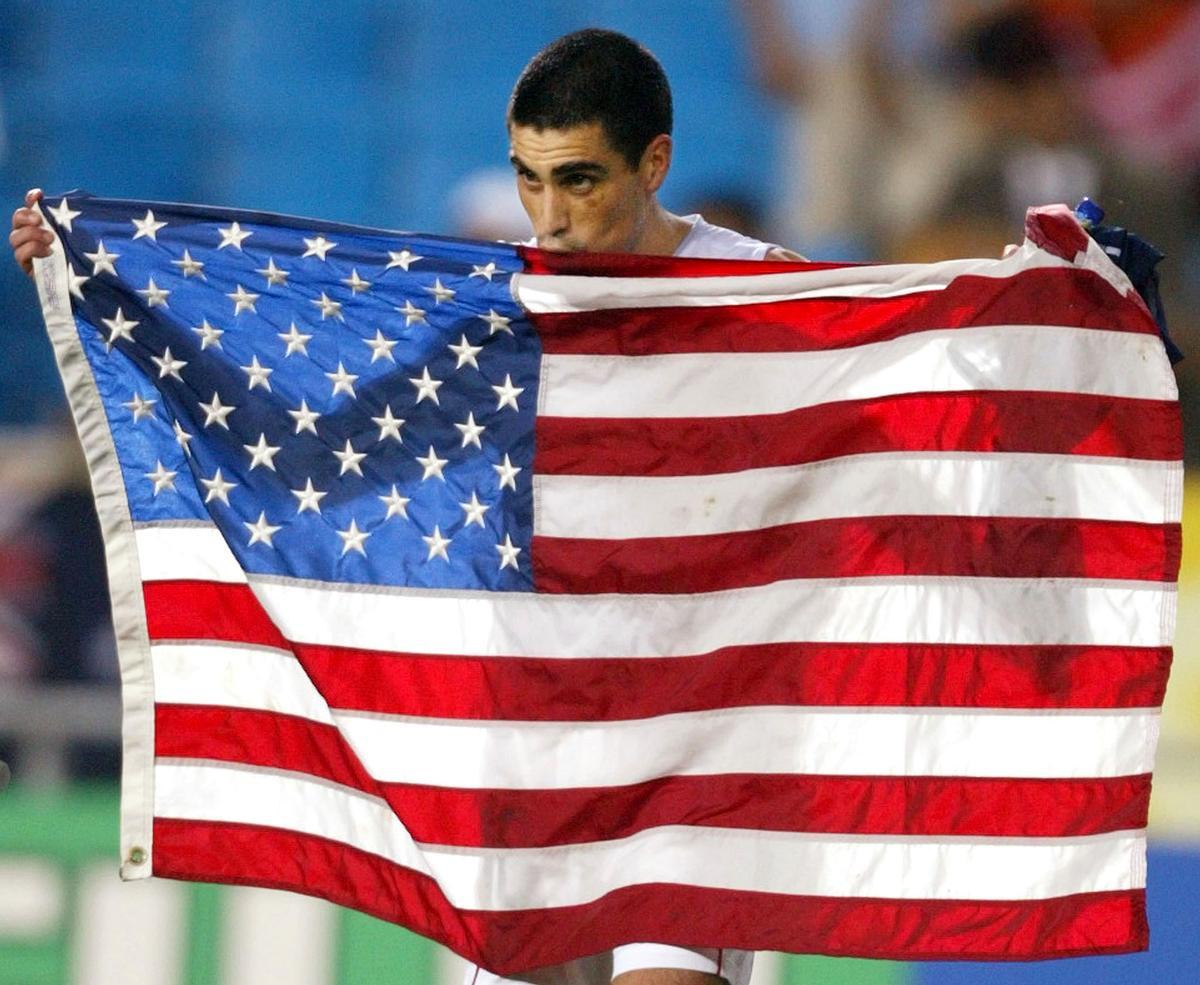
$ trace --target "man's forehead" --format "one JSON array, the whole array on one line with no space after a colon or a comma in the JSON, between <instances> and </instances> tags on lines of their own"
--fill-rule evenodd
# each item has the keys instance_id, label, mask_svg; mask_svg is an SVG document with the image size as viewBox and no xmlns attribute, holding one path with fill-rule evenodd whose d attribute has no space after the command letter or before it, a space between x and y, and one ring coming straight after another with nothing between
<instances>
[{"instance_id":1,"label":"man's forehead","mask_svg":"<svg viewBox=\"0 0 1200 985\"><path fill-rule=\"evenodd\" d=\"M552 166L568 161L587 161L609 164L620 155L610 144L600 122L590 122L566 128L541 128L513 123L509 125L510 146L512 155L528 166L545 163Z\"/></svg>"}]
</instances>

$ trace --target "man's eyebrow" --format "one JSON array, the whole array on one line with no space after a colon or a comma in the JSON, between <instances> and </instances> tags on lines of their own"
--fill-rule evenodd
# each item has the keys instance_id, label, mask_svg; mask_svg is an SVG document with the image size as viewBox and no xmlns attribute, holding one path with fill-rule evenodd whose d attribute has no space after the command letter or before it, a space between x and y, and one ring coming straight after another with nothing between
<instances>
[{"instance_id":1,"label":"man's eyebrow","mask_svg":"<svg viewBox=\"0 0 1200 985\"><path fill-rule=\"evenodd\" d=\"M551 172L554 177L561 177L571 174L582 174L597 177L606 177L610 169L597 162L584 160L564 163L555 167Z\"/></svg>"},{"instance_id":2,"label":"man's eyebrow","mask_svg":"<svg viewBox=\"0 0 1200 985\"><path fill-rule=\"evenodd\" d=\"M559 179L569 174L581 174L599 178L607 176L609 172L608 168L597 162L585 160L572 161L561 164L552 169L551 176ZM513 154L509 159L514 169L532 173L532 169L521 160L517 155Z\"/></svg>"}]
</instances>

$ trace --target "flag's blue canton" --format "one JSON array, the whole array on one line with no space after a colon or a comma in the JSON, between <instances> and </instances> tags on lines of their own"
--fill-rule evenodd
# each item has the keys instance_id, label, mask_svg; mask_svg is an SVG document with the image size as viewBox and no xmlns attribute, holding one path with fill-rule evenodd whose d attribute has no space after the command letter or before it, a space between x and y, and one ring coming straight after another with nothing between
<instances>
[{"instance_id":1,"label":"flag's blue canton","mask_svg":"<svg viewBox=\"0 0 1200 985\"><path fill-rule=\"evenodd\" d=\"M58 206L57 226L67 245L76 323L110 423L135 523L214 520L246 571L327 580L446 588L530 590L531 570L533 436L541 346L510 295L509 279L522 263L510 247L414 236L252 213L94 199L81 193L66 196L67 213Z\"/></svg>"}]
</instances>

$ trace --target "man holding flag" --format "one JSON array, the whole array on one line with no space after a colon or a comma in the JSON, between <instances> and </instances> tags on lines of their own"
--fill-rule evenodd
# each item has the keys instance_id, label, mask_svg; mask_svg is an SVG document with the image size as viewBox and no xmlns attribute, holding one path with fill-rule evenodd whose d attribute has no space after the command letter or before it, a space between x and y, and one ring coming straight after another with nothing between
<instances>
[{"instance_id":1,"label":"man holding flag","mask_svg":"<svg viewBox=\"0 0 1200 985\"><path fill-rule=\"evenodd\" d=\"M475 245L415 239L383 251L380 233L322 224L293 234L279 218L156 206L126 217L119 203L65 196L50 212L57 234L41 228L35 192L15 215L10 242L26 270L40 256L43 303L61 354L77 324L96 372L126 373L126 357L157 388L111 405L129 434L158 401L184 458L129 466L156 686L154 874L253 881L313 891L407 923L510 970L573 959L534 978L550 981L595 971L572 960L618 944L599 964L622 985L744 984L750 955L704 943L889 956L1041 956L1127 950L1144 942L1143 837L1156 709L1169 662L1169 583L1178 564L1177 421L1154 327L1123 279L1068 215L1034 217L1026 246L1006 260L874 269L688 264L687 257L798 261L795 254L663 209L655 198L671 162L670 93L660 67L640 46L613 32L585 31L557 40L528 65L508 111L513 167L542 253L513 251L486 261ZM199 713L173 681L210 674L217 657L189 652L203 627L179 612L205 591L244 610L278 671L320 691L288 707L295 743L252 757L259 774L215 766L221 730L254 732L248 711L227 695ZM446 379L491 357L513 359L511 372L466 382L493 404L456 415L462 457L487 458L458 526L428 529L418 558L374 595L361 588L370 546L415 540L388 522L415 516L451 458L420 439L421 474L378 495L388 513L358 524L337 489L381 477L380 464L460 398ZM310 772L338 784L337 804L392 833L344 848L363 824L320 842L277 811L271 790L294 796L302 743L328 744ZM325 358L295 410L282 438L265 417L298 356ZM216 523L241 565L203 579L181 555ZM341 471L315 484L288 473L310 435L331 448ZM285 860L279 869L237 852L237 873L217 866L249 826ZM308 541L336 532L341 554L282 557L289 534L280 506ZM476 582L449 563L485 526L490 536ZM248 794L218 809L191 788L216 774ZM191 511L166 512L182 470L201 479ZM334 876L358 870L364 855L392 860L348 894ZM287 353L246 350L226 366L252 330ZM369 305L404 273L404 305ZM140 845L126 852L127 875L151 874ZM627 943L631 926L673 945ZM282 296L312 270L292 308ZM377 335L342 336L371 318ZM588 251L633 255L624 259L563 256ZM458 306L454 335L436 319ZM193 734L215 721L211 746ZM321 804L336 796L304 780ZM426 747L430 763L397 752Z\"/></svg>"}]
</instances>

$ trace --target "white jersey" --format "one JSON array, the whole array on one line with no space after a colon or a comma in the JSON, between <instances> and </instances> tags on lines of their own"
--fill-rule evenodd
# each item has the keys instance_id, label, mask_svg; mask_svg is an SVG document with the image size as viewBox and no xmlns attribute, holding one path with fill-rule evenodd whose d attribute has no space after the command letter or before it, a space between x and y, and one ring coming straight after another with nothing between
<instances>
[{"instance_id":1,"label":"white jersey","mask_svg":"<svg viewBox=\"0 0 1200 985\"><path fill-rule=\"evenodd\" d=\"M697 213L680 217L692 226L673 254L678 257L763 260L768 252L779 247L744 235L733 230L711 224Z\"/></svg>"}]
</instances>

